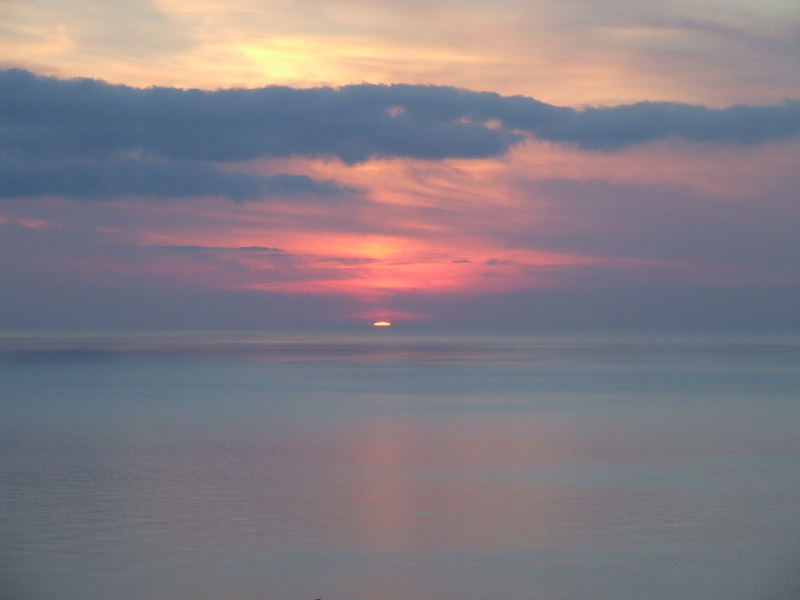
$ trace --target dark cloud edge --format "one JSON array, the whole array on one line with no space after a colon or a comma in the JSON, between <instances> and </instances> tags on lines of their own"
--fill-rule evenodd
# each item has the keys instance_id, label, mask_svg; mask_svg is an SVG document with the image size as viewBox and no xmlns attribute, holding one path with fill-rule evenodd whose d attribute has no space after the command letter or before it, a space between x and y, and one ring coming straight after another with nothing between
<instances>
[{"instance_id":1,"label":"dark cloud edge","mask_svg":"<svg viewBox=\"0 0 800 600\"><path fill-rule=\"evenodd\" d=\"M146 249L151 250L182 253L203 252L242 252L271 255L286 255L286 251L282 248L261 246L244 246L240 247L196 245L174 245L151 245L139 246Z\"/></svg>"},{"instance_id":2,"label":"dark cloud edge","mask_svg":"<svg viewBox=\"0 0 800 600\"><path fill-rule=\"evenodd\" d=\"M237 171L222 170L213 165L182 161L129 159L121 160L71 160L39 163L35 161L4 160L0 156L0 198L27 198L53 195L77 200L96 201L130 197L149 197L163 199L195 197L224 197L236 202L256 201L276 197L296 197L300 196L329 197L358 194L358 190L331 180L317 180L304 175L280 174L266 175Z\"/></svg>"},{"instance_id":3,"label":"dark cloud edge","mask_svg":"<svg viewBox=\"0 0 800 600\"><path fill-rule=\"evenodd\" d=\"M157 87L136 88L89 79L56 79L17 69L0 71L0 126L4 131L0 147L2 155L20 161L98 160L135 154L162 159L223 162L265 157L311 156L336 157L350 164L378 157L408 157L426 159L497 157L528 138L572 145L591 151L617 151L629 146L670 137L699 142L748 145L800 135L800 102L794 100L771 106L738 105L722 109L668 102L643 102L627 105L578 109L550 105L531 98L428 85L380 85L366 84L302 89L279 86L206 90Z\"/></svg>"}]
</instances>

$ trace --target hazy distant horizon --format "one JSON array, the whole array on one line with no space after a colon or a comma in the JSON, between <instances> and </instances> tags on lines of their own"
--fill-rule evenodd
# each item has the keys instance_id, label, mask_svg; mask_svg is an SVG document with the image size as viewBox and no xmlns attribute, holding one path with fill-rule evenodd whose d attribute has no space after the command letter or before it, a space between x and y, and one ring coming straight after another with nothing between
<instances>
[{"instance_id":1,"label":"hazy distant horizon","mask_svg":"<svg viewBox=\"0 0 800 600\"><path fill-rule=\"evenodd\" d=\"M395 300L409 316L390 317L396 329L496 329L529 331L552 330L596 330L689 331L693 330L732 331L800 331L799 298L793 290L769 289L728 290L724 289L664 290L627 290L586 293L558 291L540 293L491 294L479 296L413 298L402 304ZM327 329L368 327L377 317L352 316L353 304L345 299L300 296L288 297L257 292L242 293L230 292L121 290L107 289L95 296L91 289L81 290L78 303L61 301L56 290L35 292L20 286L5 289L0 299L0 331L127 330L262 330Z\"/></svg>"}]
</instances>

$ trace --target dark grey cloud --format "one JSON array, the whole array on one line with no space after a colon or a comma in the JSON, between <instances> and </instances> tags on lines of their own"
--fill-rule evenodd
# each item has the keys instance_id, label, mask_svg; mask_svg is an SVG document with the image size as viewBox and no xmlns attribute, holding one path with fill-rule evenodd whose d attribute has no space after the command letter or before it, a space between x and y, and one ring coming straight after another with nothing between
<instances>
[{"instance_id":1,"label":"dark grey cloud","mask_svg":"<svg viewBox=\"0 0 800 600\"><path fill-rule=\"evenodd\" d=\"M68 80L40 77L23 70L0 71L0 126L3 132L0 150L6 157L22 160L104 159L137 155L177 160L232 161L259 157L334 156L351 163L382 156L401 156L428 159L498 156L528 137L576 145L589 150L615 150L626 146L672 136L694 141L751 144L800 134L800 101L771 106L739 106L717 109L674 103L652 102L578 110L549 105L530 98L423 85L353 85L340 88L296 89L285 87L207 91L166 88L139 89L86 79Z\"/></svg>"},{"instance_id":2,"label":"dark grey cloud","mask_svg":"<svg viewBox=\"0 0 800 600\"><path fill-rule=\"evenodd\" d=\"M24 197L54 195L81 200L101 200L132 196L156 197L165 199L182 197L219 196L238 201L252 200L267 196L293 196L306 194L328 196L355 191L330 181L318 181L306 176L282 174L268 176L239 172L227 172L206 164L144 160L122 160L118 161L86 161L77 163L72 161L40 164L18 161L0 161L0 197Z\"/></svg>"},{"instance_id":3,"label":"dark grey cloud","mask_svg":"<svg viewBox=\"0 0 800 600\"><path fill-rule=\"evenodd\" d=\"M247 246L245 247L239 247L238 250L245 252L263 252L273 254L279 253L283 253L285 251L281 248L258 246Z\"/></svg>"},{"instance_id":4,"label":"dark grey cloud","mask_svg":"<svg viewBox=\"0 0 800 600\"><path fill-rule=\"evenodd\" d=\"M351 86L338 90L323 88L307 90L278 87L208 91L165 88L136 89L87 79L67 80L39 77L25 71L13 70L0 72L0 124L4 131L1 151L19 158L108 157L136 153L167 158L224 161L274 156L309 155L337 156L351 163L377 155L414 156L422 158L499 155L522 136L504 129L494 130L477 123L460 121L479 95L453 89L418 86ZM401 105L407 112L393 117L387 109Z\"/></svg>"},{"instance_id":5,"label":"dark grey cloud","mask_svg":"<svg viewBox=\"0 0 800 600\"><path fill-rule=\"evenodd\" d=\"M274 255L278 254L283 255L285 251L280 248L257 246L250 246L233 248L217 246L189 245L164 245L160 246L147 246L148 249L152 249L179 252L198 252L235 251L259 253Z\"/></svg>"},{"instance_id":6,"label":"dark grey cloud","mask_svg":"<svg viewBox=\"0 0 800 600\"><path fill-rule=\"evenodd\" d=\"M665 102L645 102L614 107L590 108L575 112L568 118L553 121L531 129L539 138L557 142L574 143L585 149L612 151L636 144L671 137L697 142L724 143L744 145L751 145L773 140L789 138L800 134L800 102L787 102L776 106L754 106L738 105L723 109L712 109L707 107Z\"/></svg>"},{"instance_id":7,"label":"dark grey cloud","mask_svg":"<svg viewBox=\"0 0 800 600\"><path fill-rule=\"evenodd\" d=\"M495 266L515 266L519 264L515 261L509 260L505 260L496 258L492 258L487 260L482 263L486 266L494 267Z\"/></svg>"}]
</instances>

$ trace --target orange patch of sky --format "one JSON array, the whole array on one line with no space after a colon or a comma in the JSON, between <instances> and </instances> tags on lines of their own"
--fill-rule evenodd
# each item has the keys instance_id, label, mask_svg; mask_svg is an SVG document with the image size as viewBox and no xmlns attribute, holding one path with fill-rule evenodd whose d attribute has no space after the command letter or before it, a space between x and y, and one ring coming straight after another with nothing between
<instances>
[{"instance_id":1,"label":"orange patch of sky","mask_svg":"<svg viewBox=\"0 0 800 600\"><path fill-rule=\"evenodd\" d=\"M451 239L444 243L434 240L353 233L330 233L323 236L300 231L270 230L256 230L244 231L235 228L216 232L212 239L204 235L196 236L184 232L172 237L164 234L144 236L151 245L197 245L230 248L268 244L285 248L287 257L294 259L289 268L283 266L281 258L266 260L262 257L248 253L236 253L226 256L225 260L247 267L238 283L224 285L230 288L292 293L331 294L371 301L399 292L478 292L507 290L522 287L548 287L552 285L548 272L561 267L606 263L613 259L543 252L529 249L511 249L491 244L486 239L478 246L468 240Z\"/></svg>"},{"instance_id":2,"label":"orange patch of sky","mask_svg":"<svg viewBox=\"0 0 800 600\"><path fill-rule=\"evenodd\" d=\"M415 3L413 8L393 2L353 3L343 0L326 2L280 1L266 3L249 0L210 1L162 0L126 7L132 19L120 20L117 8L100 7L85 0L62 4L15 1L7 2L5 26L9 35L0 38L0 49L6 64L62 76L89 76L138 86L165 85L211 89L221 87L257 87L276 84L304 87L367 82L436 84L533 96L547 102L570 105L612 104L645 100L675 100L723 106L738 102L771 103L795 95L799 82L790 65L793 35L790 25L798 10L792 2L775 2L759 16L757 8L729 3L724 12L709 5L693 7L689 24L679 3L668 2L653 14L631 6L602 13L582 3L509 3L498 9L472 2ZM761 47L750 42L760 36L775 43ZM133 34L120 24L134 22ZM691 62L681 52L690 46ZM137 31L148 35L145 47ZM748 58L747 62L732 60L730 56ZM755 76L761 85L748 83Z\"/></svg>"},{"instance_id":3,"label":"orange patch of sky","mask_svg":"<svg viewBox=\"0 0 800 600\"><path fill-rule=\"evenodd\" d=\"M574 147L533 140L512 148L505 157L477 159L451 159L433 162L405 159L374 160L351 166L338 161L300 158L253 162L242 166L249 169L303 174L322 179L334 179L351 186L369 190L371 202L409 206L425 206L491 213L497 218L497 210L520 206L519 182L552 179L580 181L602 180L618 183L680 187L729 199L751 195L777 185L786 185L787 177L791 177L800 151L800 143L792 140L771 142L755 146L692 143L676 140L662 140L613 152L586 152ZM530 197L521 202L531 207Z\"/></svg>"}]
</instances>

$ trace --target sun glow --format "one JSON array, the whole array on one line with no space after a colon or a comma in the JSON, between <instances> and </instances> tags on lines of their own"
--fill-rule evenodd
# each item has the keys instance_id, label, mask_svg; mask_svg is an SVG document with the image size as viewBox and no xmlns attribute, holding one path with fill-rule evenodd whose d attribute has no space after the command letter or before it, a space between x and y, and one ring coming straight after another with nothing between
<instances>
[{"instance_id":1,"label":"sun glow","mask_svg":"<svg viewBox=\"0 0 800 600\"><path fill-rule=\"evenodd\" d=\"M376 321L372 324L373 326L374 327L391 327L391 322L382 320L378 320L380 321Z\"/></svg>"}]
</instances>

